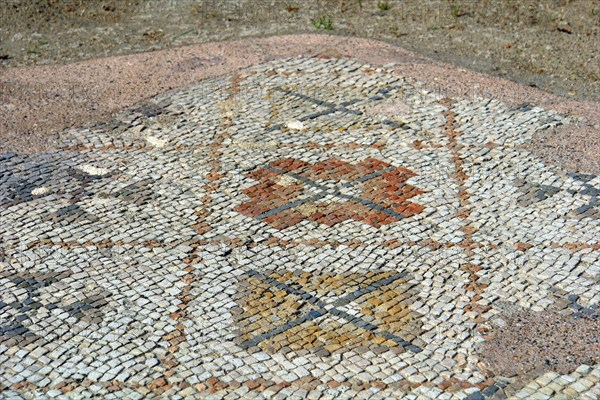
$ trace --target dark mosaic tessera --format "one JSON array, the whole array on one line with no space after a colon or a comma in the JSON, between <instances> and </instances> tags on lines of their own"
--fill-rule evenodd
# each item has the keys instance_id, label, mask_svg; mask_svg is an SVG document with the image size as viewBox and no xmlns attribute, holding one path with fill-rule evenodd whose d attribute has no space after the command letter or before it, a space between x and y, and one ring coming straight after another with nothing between
<instances>
[{"instance_id":1,"label":"dark mosaic tessera","mask_svg":"<svg viewBox=\"0 0 600 400\"><path fill-rule=\"evenodd\" d=\"M385 69L343 60L313 57L272 62L166 93L92 128L71 129L55 150L31 155L5 153L0 162L0 399L305 399L597 399L600 395L600 177L547 165L525 147L534 134L574 123L571 116L527 104L516 106L485 98L449 98Z\"/></svg>"}]
</instances>

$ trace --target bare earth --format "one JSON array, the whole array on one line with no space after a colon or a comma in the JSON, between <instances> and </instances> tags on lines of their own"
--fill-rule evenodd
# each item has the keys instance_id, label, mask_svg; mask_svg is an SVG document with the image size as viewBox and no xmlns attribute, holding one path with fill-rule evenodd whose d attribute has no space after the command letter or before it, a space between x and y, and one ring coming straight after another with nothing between
<instances>
[{"instance_id":1,"label":"bare earth","mask_svg":"<svg viewBox=\"0 0 600 400\"><path fill-rule=\"evenodd\" d=\"M325 32L332 34L382 40L436 59L537 87L554 93L576 98L600 100L600 8L597 0L426 0L84 0L5 0L0 3L0 67L57 64L109 56L122 55L217 41L274 35Z\"/></svg>"}]
</instances>

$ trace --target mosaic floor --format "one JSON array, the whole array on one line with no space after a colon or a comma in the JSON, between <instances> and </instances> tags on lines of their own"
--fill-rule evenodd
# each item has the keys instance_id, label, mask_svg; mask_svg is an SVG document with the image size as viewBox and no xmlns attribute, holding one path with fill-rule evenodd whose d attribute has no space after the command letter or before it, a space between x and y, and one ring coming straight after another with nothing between
<instances>
[{"instance_id":1,"label":"mosaic floor","mask_svg":"<svg viewBox=\"0 0 600 400\"><path fill-rule=\"evenodd\" d=\"M71 130L59 149L39 155L0 155L0 399L287 398L524 399L596 399L600 394L599 278L600 266L600 177L569 172L542 163L522 146L538 131L572 123L571 117L525 104L514 107L491 99L444 97L387 70L344 60L308 58L272 62L158 97L93 128Z\"/></svg>"}]
</instances>

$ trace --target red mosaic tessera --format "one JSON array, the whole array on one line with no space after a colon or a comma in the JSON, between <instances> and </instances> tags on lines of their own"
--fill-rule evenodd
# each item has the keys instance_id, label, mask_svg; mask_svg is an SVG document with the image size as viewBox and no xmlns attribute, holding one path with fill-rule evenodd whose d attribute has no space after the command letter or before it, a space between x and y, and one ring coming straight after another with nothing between
<instances>
[{"instance_id":1,"label":"red mosaic tessera","mask_svg":"<svg viewBox=\"0 0 600 400\"><path fill-rule=\"evenodd\" d=\"M313 164L293 158L285 158L273 162L264 167L258 168L246 176L259 182L243 192L252 200L237 207L237 211L246 216L259 219L279 230L292 226L302 221L313 221L330 226L348 220L361 221L377 228L420 213L425 207L407 200L424 192L405 182L410 178L417 175L411 171L373 158L368 158L355 165L338 159L330 159Z\"/></svg>"}]
</instances>

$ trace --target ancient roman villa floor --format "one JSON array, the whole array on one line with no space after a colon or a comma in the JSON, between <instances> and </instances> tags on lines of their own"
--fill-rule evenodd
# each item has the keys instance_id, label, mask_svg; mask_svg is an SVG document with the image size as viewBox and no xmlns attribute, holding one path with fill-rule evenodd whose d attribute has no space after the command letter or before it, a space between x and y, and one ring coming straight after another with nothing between
<instances>
[{"instance_id":1,"label":"ancient roman villa floor","mask_svg":"<svg viewBox=\"0 0 600 400\"><path fill-rule=\"evenodd\" d=\"M600 176L572 173L544 163L522 146L538 131L571 124L570 116L527 104L513 106L485 98L447 98L388 71L347 60L315 57L273 61L159 96L91 129L72 129L57 150L30 155L9 153L0 156L0 399L90 398L115 399L276 398L371 398L442 399L559 398L596 399L600 394L599 336Z\"/></svg>"}]
</instances>

